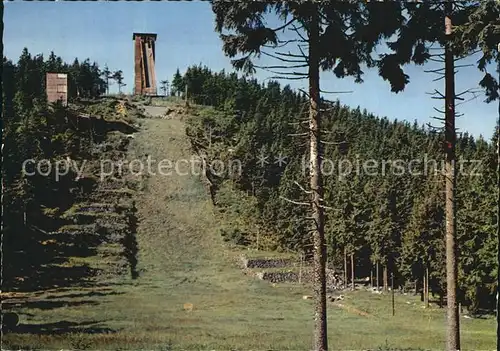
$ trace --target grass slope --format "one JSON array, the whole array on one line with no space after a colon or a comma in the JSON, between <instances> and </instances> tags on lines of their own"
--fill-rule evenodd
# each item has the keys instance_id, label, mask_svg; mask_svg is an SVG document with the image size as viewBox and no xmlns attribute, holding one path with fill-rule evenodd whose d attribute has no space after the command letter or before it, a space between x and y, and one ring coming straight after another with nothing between
<instances>
[{"instance_id":1,"label":"grass slope","mask_svg":"<svg viewBox=\"0 0 500 351\"><path fill-rule=\"evenodd\" d=\"M37 328L37 334L15 333L4 335L4 347L8 349L21 348L53 349L174 350L310 350L312 343L313 309L311 300L303 300L302 296L310 293L307 288L289 284L275 286L243 274L236 264L237 253L224 248L217 230L218 226L206 191L196 175L175 175L174 171L170 176L150 176L145 190L139 193L137 205L140 222L137 235L139 249L138 266L140 277L136 280L121 278L87 290L45 292L36 298L52 303L51 308L20 306L22 324L60 325L61 334L54 333L46 334ZM396 315L392 318L390 296L364 292L348 293L342 307L331 304L329 310L329 342L331 350L353 350L385 348L430 349L444 349L445 315L444 310L434 309L424 310L414 296L396 295ZM144 130L135 137L129 156L145 159L148 154L154 160L167 159L173 161L191 158L182 122L177 120L149 119L144 121ZM495 328L493 320L462 319L462 345L464 350L493 350L495 346ZM183 306L186 302L195 305L191 312L185 311ZM361 315L355 311L363 311L368 315Z\"/></svg>"}]
</instances>

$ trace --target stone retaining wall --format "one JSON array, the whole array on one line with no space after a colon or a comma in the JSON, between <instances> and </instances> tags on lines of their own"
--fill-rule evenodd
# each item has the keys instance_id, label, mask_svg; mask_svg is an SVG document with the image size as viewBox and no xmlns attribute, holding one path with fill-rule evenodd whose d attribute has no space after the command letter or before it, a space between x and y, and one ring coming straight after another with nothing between
<instances>
[{"instance_id":1,"label":"stone retaining wall","mask_svg":"<svg viewBox=\"0 0 500 351\"><path fill-rule=\"evenodd\" d=\"M291 259L273 259L269 258L253 259L246 258L246 257L242 255L241 260L244 268L283 268L297 265L297 262Z\"/></svg>"},{"instance_id":2,"label":"stone retaining wall","mask_svg":"<svg viewBox=\"0 0 500 351\"><path fill-rule=\"evenodd\" d=\"M292 271L285 271L287 270L272 272L258 272L254 274L257 278L264 280L274 283L293 282L299 282L299 276L301 283L312 283L314 278L313 270L312 267L307 267L302 270L302 273L296 270ZM341 278L334 270L328 269L326 270L327 284L327 290L337 290L343 288L343 282Z\"/></svg>"},{"instance_id":3,"label":"stone retaining wall","mask_svg":"<svg viewBox=\"0 0 500 351\"><path fill-rule=\"evenodd\" d=\"M299 274L298 274L294 272L289 272L283 271L285 272L259 272L256 274L258 278L274 283L293 282L298 282Z\"/></svg>"}]
</instances>

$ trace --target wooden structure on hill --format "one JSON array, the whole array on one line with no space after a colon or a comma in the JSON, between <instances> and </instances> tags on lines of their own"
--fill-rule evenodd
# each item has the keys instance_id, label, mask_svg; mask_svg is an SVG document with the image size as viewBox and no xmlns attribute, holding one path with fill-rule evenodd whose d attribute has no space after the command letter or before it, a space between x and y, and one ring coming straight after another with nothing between
<instances>
[{"instance_id":1,"label":"wooden structure on hill","mask_svg":"<svg viewBox=\"0 0 500 351\"><path fill-rule=\"evenodd\" d=\"M134 95L157 95L156 79L155 74L155 42L158 35L151 33L134 33L133 36L135 51L135 70L134 91Z\"/></svg>"},{"instance_id":2,"label":"wooden structure on hill","mask_svg":"<svg viewBox=\"0 0 500 351\"><path fill-rule=\"evenodd\" d=\"M68 94L68 81L67 74L63 73L46 73L46 87L47 101L50 103L54 103L60 100L64 106L67 106Z\"/></svg>"}]
</instances>

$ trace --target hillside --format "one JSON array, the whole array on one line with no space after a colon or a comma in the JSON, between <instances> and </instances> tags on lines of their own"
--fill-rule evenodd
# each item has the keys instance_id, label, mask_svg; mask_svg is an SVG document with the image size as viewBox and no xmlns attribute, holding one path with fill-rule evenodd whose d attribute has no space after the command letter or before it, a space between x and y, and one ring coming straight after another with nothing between
<instances>
[{"instance_id":1,"label":"hillside","mask_svg":"<svg viewBox=\"0 0 500 351\"><path fill-rule=\"evenodd\" d=\"M239 263L241 254L259 256L290 257L283 254L243 250L223 241L219 231L228 225L214 208L206 188L196 171L183 176L174 172L169 175L158 174L140 178L128 173L118 183L125 182L133 188L129 195L121 195L136 211L137 223L128 259L113 272L110 268L122 249L107 243L99 243L96 250L81 257L80 250L74 257L69 254L68 266L83 264L90 269L101 269L104 274L91 275L85 285L80 280L49 288L15 288L3 306L20 314L20 326L3 336L3 349L96 349L214 350L241 350L258 349L289 350L308 349L312 341L312 302L302 297L311 293L307 285L287 283L271 284L243 273ZM396 315L392 318L390 310L390 294L375 294L360 290L346 293L343 301L329 304L329 336L332 349L378 349L402 348L441 349L444 342L444 310L436 307L424 310L416 296L396 294ZM168 160L174 162L192 157L189 140L185 134L186 123L177 117L139 119L140 129L130 137L120 136L129 141L124 154L126 160ZM492 319L464 319L462 323L463 349L494 349L495 329ZM162 117L161 108L146 107L146 113L154 111L156 117ZM191 118L200 118L200 108L196 107L190 111ZM112 201L111 192L99 198L100 203ZM109 253L103 258L101 249ZM132 271L138 274L133 280Z\"/></svg>"}]
</instances>

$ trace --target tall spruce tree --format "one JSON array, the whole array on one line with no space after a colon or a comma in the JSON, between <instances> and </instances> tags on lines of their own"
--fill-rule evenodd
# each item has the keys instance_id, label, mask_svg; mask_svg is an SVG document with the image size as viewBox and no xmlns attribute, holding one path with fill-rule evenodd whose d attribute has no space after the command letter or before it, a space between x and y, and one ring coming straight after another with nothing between
<instances>
[{"instance_id":1,"label":"tall spruce tree","mask_svg":"<svg viewBox=\"0 0 500 351\"><path fill-rule=\"evenodd\" d=\"M479 48L483 56L477 62L477 67L484 75L479 85L484 88L486 96L486 102L491 102L499 99L499 109L498 114L499 121L497 126L500 126L500 2L493 0L487 0L474 3L477 5L469 16L467 21L456 28L455 35L455 45L457 49L462 55L473 52ZM497 294L497 348L500 347L500 270L497 270L497 280L496 284ZM500 265L500 191L497 201L497 217L496 221L497 233L497 245L498 249L497 258L497 265ZM497 75L495 76L488 71L488 64L496 62L496 67ZM497 147L498 159L497 164L500 164L500 142L497 138ZM497 188L500 188L500 175L497 177ZM499 167L496 174L500 174ZM498 138L498 129L496 134Z\"/></svg>"},{"instance_id":2,"label":"tall spruce tree","mask_svg":"<svg viewBox=\"0 0 500 351\"><path fill-rule=\"evenodd\" d=\"M279 65L265 67L278 76L288 79L308 79L309 117L309 157L310 199L314 253L314 288L316 300L315 309L315 336L314 347L318 350L327 350L326 321L326 294L325 275L326 249L324 233L324 219L323 186L321 170L322 147L321 130L320 70L333 71L337 77L354 76L357 82L362 82L361 64L365 63L370 67L376 63L371 56L372 51L381 39L390 37L398 28L403 20L399 3L348 3L344 2L326 3L281 2L255 3L230 3L223 1L212 1L212 8L216 16L216 29L224 43L224 53L233 58L240 54L244 56L233 61L234 67L251 73L255 67L250 58L264 54L282 61ZM284 24L276 28L266 26L265 14L274 12ZM405 84L398 75L388 74L384 76L392 81L394 91L401 91ZM291 43L298 44L296 53L281 52L279 48ZM292 30L296 36L290 40L279 36L286 30ZM267 46L275 49L274 53L265 53L261 50ZM232 34L225 34L226 29Z\"/></svg>"},{"instance_id":3,"label":"tall spruce tree","mask_svg":"<svg viewBox=\"0 0 500 351\"><path fill-rule=\"evenodd\" d=\"M456 213L455 199L456 183L455 152L456 133L455 126L455 101L456 97L454 80L455 72L455 58L469 55L471 46L461 51L457 48L454 31L454 27L466 24L467 19L477 4L473 1L460 3L451 0L443 2L406 3L406 8L409 21L401 28L397 40L389 45L394 52L385 56L381 62L380 68L389 73L402 63L413 62L420 65L432 58L427 47L431 43L439 43L444 49L444 59L445 93L439 95L445 100L444 119L444 150L446 166L446 237L447 257L446 261L447 271L447 350L460 350L460 329L457 299L457 279L458 269L456 233ZM419 55L412 55L411 48L415 48Z\"/></svg>"}]
</instances>

